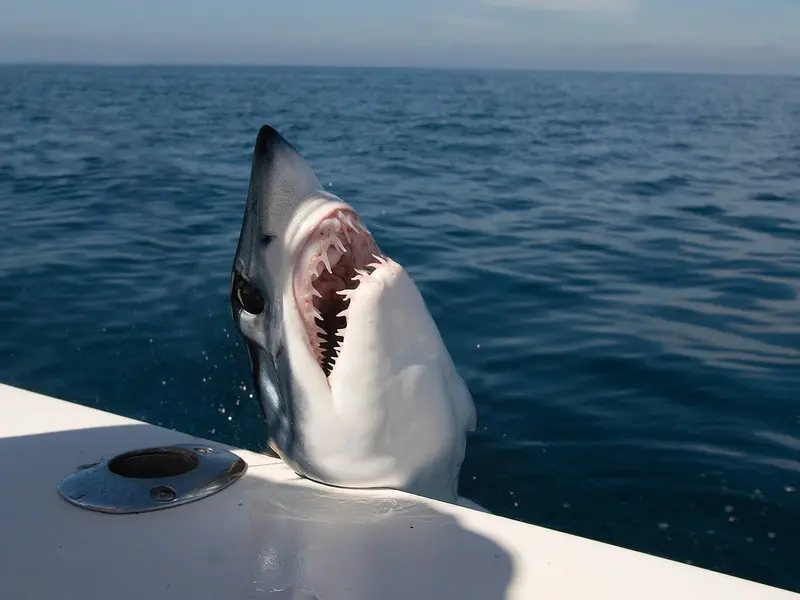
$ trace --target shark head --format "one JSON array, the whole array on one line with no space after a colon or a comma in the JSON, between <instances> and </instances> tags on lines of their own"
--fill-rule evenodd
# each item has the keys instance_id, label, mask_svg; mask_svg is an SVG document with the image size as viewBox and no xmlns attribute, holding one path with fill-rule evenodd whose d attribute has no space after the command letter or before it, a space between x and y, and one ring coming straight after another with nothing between
<instances>
[{"instance_id":1,"label":"shark head","mask_svg":"<svg viewBox=\"0 0 800 600\"><path fill-rule=\"evenodd\" d=\"M275 129L264 125L257 135L242 228L232 270L230 300L233 319L248 349L256 391L266 421L268 446L299 475L329 485L351 488L391 488L454 503L458 498L458 478L465 451L467 433L475 429L476 413L472 397L456 368L419 290L404 268L382 253L355 209L336 196L325 191L304 159Z\"/></svg>"}]
</instances>

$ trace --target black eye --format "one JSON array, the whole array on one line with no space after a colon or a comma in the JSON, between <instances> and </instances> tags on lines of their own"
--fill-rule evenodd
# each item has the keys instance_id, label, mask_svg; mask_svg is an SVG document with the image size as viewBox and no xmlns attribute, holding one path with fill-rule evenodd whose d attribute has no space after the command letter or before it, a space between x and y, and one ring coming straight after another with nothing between
<instances>
[{"instance_id":1,"label":"black eye","mask_svg":"<svg viewBox=\"0 0 800 600\"><path fill-rule=\"evenodd\" d=\"M237 299L245 312L255 315L261 314L264 309L264 299L261 293L251 283L241 279L237 286L236 293Z\"/></svg>"}]
</instances>

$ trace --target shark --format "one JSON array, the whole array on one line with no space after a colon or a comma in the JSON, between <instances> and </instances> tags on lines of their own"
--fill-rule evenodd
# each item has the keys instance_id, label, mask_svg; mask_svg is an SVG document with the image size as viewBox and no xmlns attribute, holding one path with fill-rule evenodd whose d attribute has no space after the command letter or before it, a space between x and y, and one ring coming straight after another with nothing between
<instances>
[{"instance_id":1,"label":"shark","mask_svg":"<svg viewBox=\"0 0 800 600\"><path fill-rule=\"evenodd\" d=\"M232 317L249 355L254 388L266 424L267 447L300 476L325 485L342 488L393 489L449 503L458 503L459 476L466 450L467 435L476 429L476 408L471 393L459 373L423 297L411 276L400 264L382 252L357 210L338 196L325 190L304 157L274 128L264 124L257 133L242 224L231 273L229 301Z\"/></svg>"}]
</instances>

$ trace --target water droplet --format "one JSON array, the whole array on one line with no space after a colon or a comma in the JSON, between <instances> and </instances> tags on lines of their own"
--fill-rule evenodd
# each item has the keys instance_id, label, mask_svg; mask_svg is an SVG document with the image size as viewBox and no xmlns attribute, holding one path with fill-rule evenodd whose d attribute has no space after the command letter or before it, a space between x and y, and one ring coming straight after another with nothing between
<instances>
[{"instance_id":1,"label":"water droplet","mask_svg":"<svg viewBox=\"0 0 800 600\"><path fill-rule=\"evenodd\" d=\"M663 530L669 528L669 524L664 522L660 522L662 523L658 523L658 528Z\"/></svg>"},{"instance_id":2,"label":"water droplet","mask_svg":"<svg viewBox=\"0 0 800 600\"><path fill-rule=\"evenodd\" d=\"M768 536L769 539L775 539L776 537L776 533L772 532L768 532L767 536Z\"/></svg>"},{"instance_id":3,"label":"water droplet","mask_svg":"<svg viewBox=\"0 0 800 600\"><path fill-rule=\"evenodd\" d=\"M796 489L792 486L787 486L784 488L787 493L793 493L795 490Z\"/></svg>"}]
</instances>

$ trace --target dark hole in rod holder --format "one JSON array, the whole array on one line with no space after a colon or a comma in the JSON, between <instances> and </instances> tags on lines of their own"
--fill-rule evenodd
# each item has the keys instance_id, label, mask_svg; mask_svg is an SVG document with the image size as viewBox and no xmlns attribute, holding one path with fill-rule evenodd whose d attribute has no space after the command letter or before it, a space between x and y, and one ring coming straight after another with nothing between
<instances>
[{"instance_id":1,"label":"dark hole in rod holder","mask_svg":"<svg viewBox=\"0 0 800 600\"><path fill-rule=\"evenodd\" d=\"M146 448L123 453L106 460L80 467L62 481L58 488L60 495L69 502L82 508L108 513L125 514L151 511L180 505L207 497L231 485L245 473L247 465L239 456L222 448L193 444L178 444L171 446Z\"/></svg>"},{"instance_id":2,"label":"dark hole in rod holder","mask_svg":"<svg viewBox=\"0 0 800 600\"><path fill-rule=\"evenodd\" d=\"M128 478L147 479L172 477L184 474L196 468L201 463L196 455L182 449L167 449L156 448L130 452L117 456L109 461L108 468L112 473Z\"/></svg>"}]
</instances>

